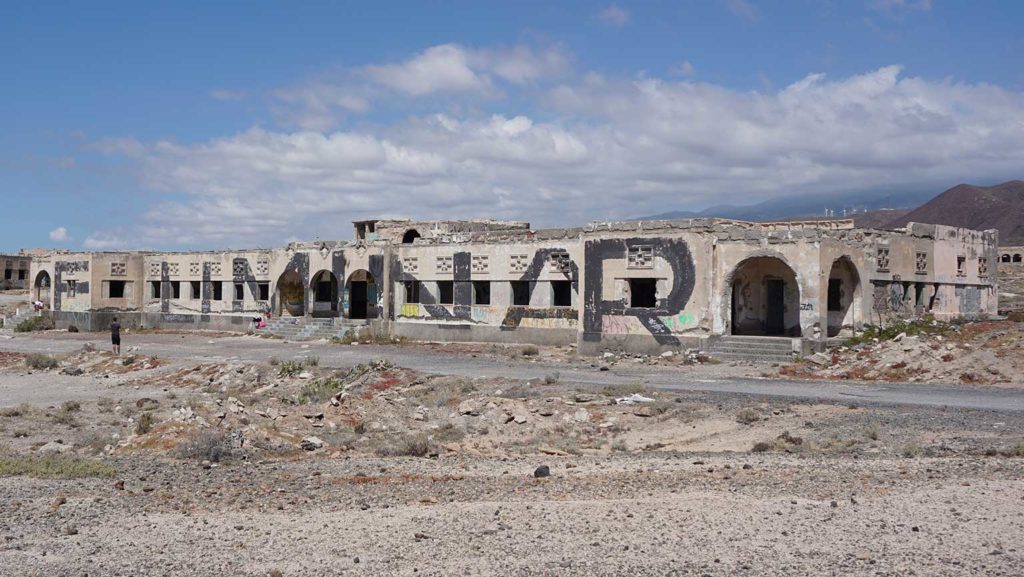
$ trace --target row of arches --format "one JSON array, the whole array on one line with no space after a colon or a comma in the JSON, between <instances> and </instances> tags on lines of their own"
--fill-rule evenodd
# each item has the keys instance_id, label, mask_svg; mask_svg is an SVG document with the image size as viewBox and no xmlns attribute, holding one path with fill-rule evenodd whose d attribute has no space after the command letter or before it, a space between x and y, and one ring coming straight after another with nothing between
<instances>
[{"instance_id":1,"label":"row of arches","mask_svg":"<svg viewBox=\"0 0 1024 577\"><path fill-rule=\"evenodd\" d=\"M795 271L780 258L769 256L755 256L744 260L735 268L731 276L730 334L736 335L801 337L800 313L801 309L800 289ZM854 325L854 305L861 295L860 277L855 266L849 257L844 256L835 260L830 269L827 281L826 324L825 331L829 337L840 335L842 328Z\"/></svg>"},{"instance_id":2,"label":"row of arches","mask_svg":"<svg viewBox=\"0 0 1024 577\"><path fill-rule=\"evenodd\" d=\"M333 272L323 269L312 276L308 287L304 285L298 273L293 270L286 271L279 278L277 284L277 302L276 313L280 316L299 316L330 317L342 316L352 319L366 319L376 316L376 306L378 289L376 280L370 272L362 269L350 273L342 289L338 278Z\"/></svg>"},{"instance_id":3,"label":"row of arches","mask_svg":"<svg viewBox=\"0 0 1024 577\"><path fill-rule=\"evenodd\" d=\"M1022 254L1018 253L1012 253L1014 254L1007 253L1003 253L1000 258L1000 262L1005 263L1022 263Z\"/></svg>"}]
</instances>

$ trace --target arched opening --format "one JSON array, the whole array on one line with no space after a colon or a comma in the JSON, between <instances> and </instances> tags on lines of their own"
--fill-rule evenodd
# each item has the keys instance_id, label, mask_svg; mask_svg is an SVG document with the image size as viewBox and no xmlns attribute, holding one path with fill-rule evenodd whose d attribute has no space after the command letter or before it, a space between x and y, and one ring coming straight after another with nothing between
<instances>
[{"instance_id":1,"label":"arched opening","mask_svg":"<svg viewBox=\"0 0 1024 577\"><path fill-rule=\"evenodd\" d=\"M294 316L299 317L304 316L305 312L304 295L305 297L305 288L299 275L295 270L288 270L279 277L276 287L277 305L277 311L279 316Z\"/></svg>"},{"instance_id":2,"label":"arched opening","mask_svg":"<svg viewBox=\"0 0 1024 577\"><path fill-rule=\"evenodd\" d=\"M783 336L800 336L799 291L795 273L784 261L774 257L752 257L740 263L732 274L731 295L731 335Z\"/></svg>"},{"instance_id":3,"label":"arched opening","mask_svg":"<svg viewBox=\"0 0 1024 577\"><path fill-rule=\"evenodd\" d=\"M45 306L49 307L52 283L49 273L45 271L41 271L37 276L34 282L34 292L35 300L41 301Z\"/></svg>"},{"instance_id":4,"label":"arched opening","mask_svg":"<svg viewBox=\"0 0 1024 577\"><path fill-rule=\"evenodd\" d=\"M408 229L404 234L402 238L402 244L412 244L416 239L421 237L417 230L413 229Z\"/></svg>"},{"instance_id":5,"label":"arched opening","mask_svg":"<svg viewBox=\"0 0 1024 577\"><path fill-rule=\"evenodd\" d=\"M346 282L346 302L348 306L348 319L362 319L375 318L377 314L377 288L373 275L364 269L353 271Z\"/></svg>"},{"instance_id":6,"label":"arched opening","mask_svg":"<svg viewBox=\"0 0 1024 577\"><path fill-rule=\"evenodd\" d=\"M1011 262L1011 258L1010 254L1006 253L1001 256L1001 262L1006 263L1007 263Z\"/></svg>"},{"instance_id":7,"label":"arched opening","mask_svg":"<svg viewBox=\"0 0 1024 577\"><path fill-rule=\"evenodd\" d=\"M330 271L322 270L313 276L310 284L311 300L311 316L318 317L331 317L338 316L338 293L339 285L337 277Z\"/></svg>"},{"instance_id":8,"label":"arched opening","mask_svg":"<svg viewBox=\"0 0 1024 577\"><path fill-rule=\"evenodd\" d=\"M1012 262L1015 263L1021 263L1022 259L1021 254L1015 254L1014 253Z\"/></svg>"},{"instance_id":9,"label":"arched opening","mask_svg":"<svg viewBox=\"0 0 1024 577\"><path fill-rule=\"evenodd\" d=\"M834 260L829 274L827 289L827 337L838 336L845 331L851 332L855 322L855 303L860 292L860 279L855 267L848 257L844 257Z\"/></svg>"}]
</instances>

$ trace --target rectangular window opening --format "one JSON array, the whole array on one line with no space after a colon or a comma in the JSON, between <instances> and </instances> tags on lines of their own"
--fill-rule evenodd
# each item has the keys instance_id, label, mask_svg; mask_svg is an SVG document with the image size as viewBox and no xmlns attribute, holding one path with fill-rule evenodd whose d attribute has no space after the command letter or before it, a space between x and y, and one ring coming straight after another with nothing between
<instances>
[{"instance_id":1,"label":"rectangular window opening","mask_svg":"<svg viewBox=\"0 0 1024 577\"><path fill-rule=\"evenodd\" d=\"M201 281L190 281L191 295L191 300L201 300Z\"/></svg>"},{"instance_id":2,"label":"rectangular window opening","mask_svg":"<svg viewBox=\"0 0 1024 577\"><path fill-rule=\"evenodd\" d=\"M649 278L629 278L630 300L630 306L633 308L654 308L657 304L657 279Z\"/></svg>"},{"instance_id":3,"label":"rectangular window opening","mask_svg":"<svg viewBox=\"0 0 1024 577\"><path fill-rule=\"evenodd\" d=\"M234 283L234 301L240 301L244 300L244 285L241 283Z\"/></svg>"},{"instance_id":4,"label":"rectangular window opening","mask_svg":"<svg viewBox=\"0 0 1024 577\"><path fill-rule=\"evenodd\" d=\"M420 281L403 281L404 289L404 303L415 304L420 303Z\"/></svg>"},{"instance_id":5,"label":"rectangular window opening","mask_svg":"<svg viewBox=\"0 0 1024 577\"><path fill-rule=\"evenodd\" d=\"M223 281L214 281L211 283L212 287L213 296L212 300L217 301L223 300Z\"/></svg>"},{"instance_id":6,"label":"rectangular window opening","mask_svg":"<svg viewBox=\"0 0 1024 577\"><path fill-rule=\"evenodd\" d=\"M161 281L151 281L150 284L151 285L150 298L157 299L161 298Z\"/></svg>"},{"instance_id":7,"label":"rectangular window opening","mask_svg":"<svg viewBox=\"0 0 1024 577\"><path fill-rule=\"evenodd\" d=\"M530 285L529 281L511 281L512 297L512 306L530 306Z\"/></svg>"},{"instance_id":8,"label":"rectangular window opening","mask_svg":"<svg viewBox=\"0 0 1024 577\"><path fill-rule=\"evenodd\" d=\"M261 282L257 283L258 295L258 300L263 301L269 301L269 282Z\"/></svg>"},{"instance_id":9,"label":"rectangular window opening","mask_svg":"<svg viewBox=\"0 0 1024 577\"><path fill-rule=\"evenodd\" d=\"M437 281L439 296L437 301L441 304L454 304L454 281Z\"/></svg>"},{"instance_id":10,"label":"rectangular window opening","mask_svg":"<svg viewBox=\"0 0 1024 577\"><path fill-rule=\"evenodd\" d=\"M74 298L76 295L77 285L77 281L73 280L67 281L68 289L68 294L69 298Z\"/></svg>"},{"instance_id":11,"label":"rectangular window opening","mask_svg":"<svg viewBox=\"0 0 1024 577\"><path fill-rule=\"evenodd\" d=\"M490 305L490 281L473 281L473 304L478 305Z\"/></svg>"},{"instance_id":12,"label":"rectangular window opening","mask_svg":"<svg viewBox=\"0 0 1024 577\"><path fill-rule=\"evenodd\" d=\"M170 281L171 299L181 299L181 285L180 281Z\"/></svg>"},{"instance_id":13,"label":"rectangular window opening","mask_svg":"<svg viewBox=\"0 0 1024 577\"><path fill-rule=\"evenodd\" d=\"M572 307L572 294L571 281L551 281L552 295L552 302L554 307Z\"/></svg>"},{"instance_id":14,"label":"rectangular window opening","mask_svg":"<svg viewBox=\"0 0 1024 577\"><path fill-rule=\"evenodd\" d=\"M119 299L124 298L126 281L108 281L108 298L115 299Z\"/></svg>"}]
</instances>

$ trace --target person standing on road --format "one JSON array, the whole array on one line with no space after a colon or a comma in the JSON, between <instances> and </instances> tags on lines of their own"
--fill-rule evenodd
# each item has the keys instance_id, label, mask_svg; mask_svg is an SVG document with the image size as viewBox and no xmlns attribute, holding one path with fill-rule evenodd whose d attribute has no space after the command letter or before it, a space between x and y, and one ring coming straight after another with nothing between
<instances>
[{"instance_id":1,"label":"person standing on road","mask_svg":"<svg viewBox=\"0 0 1024 577\"><path fill-rule=\"evenodd\" d=\"M116 356L120 356L120 332L121 326L116 316L114 317L110 326L112 347L113 354Z\"/></svg>"}]
</instances>

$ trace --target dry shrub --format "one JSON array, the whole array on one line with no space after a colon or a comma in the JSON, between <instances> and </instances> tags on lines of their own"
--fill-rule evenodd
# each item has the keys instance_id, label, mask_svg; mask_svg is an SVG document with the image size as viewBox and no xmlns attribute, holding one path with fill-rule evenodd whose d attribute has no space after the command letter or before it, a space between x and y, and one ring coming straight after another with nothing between
<instances>
[{"instance_id":1,"label":"dry shrub","mask_svg":"<svg viewBox=\"0 0 1024 577\"><path fill-rule=\"evenodd\" d=\"M154 421L152 413L147 412L140 415L136 423L135 434L140 435L149 433L153 427Z\"/></svg>"},{"instance_id":2,"label":"dry shrub","mask_svg":"<svg viewBox=\"0 0 1024 577\"><path fill-rule=\"evenodd\" d=\"M34 353L28 355L25 360L26 365L31 368L37 370L51 370L56 368L59 366L59 362L56 358L44 354Z\"/></svg>"},{"instance_id":3,"label":"dry shrub","mask_svg":"<svg viewBox=\"0 0 1024 577\"><path fill-rule=\"evenodd\" d=\"M430 442L426 436L421 434L413 434L390 439L384 442L375 449L375 453L379 456L384 457L408 456L415 457L424 457L428 455L432 452L432 447Z\"/></svg>"},{"instance_id":4,"label":"dry shrub","mask_svg":"<svg viewBox=\"0 0 1024 577\"><path fill-rule=\"evenodd\" d=\"M177 457L187 459L208 460L212 462L220 462L229 459L232 455L232 445L230 440L223 432L217 431L201 430L194 433L176 446L175 453Z\"/></svg>"},{"instance_id":5,"label":"dry shrub","mask_svg":"<svg viewBox=\"0 0 1024 577\"><path fill-rule=\"evenodd\" d=\"M736 421L739 423L748 425L753 423L759 421L761 417L759 412L757 410L750 408L745 408L738 412L736 416Z\"/></svg>"}]
</instances>

